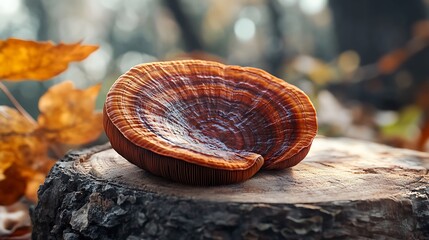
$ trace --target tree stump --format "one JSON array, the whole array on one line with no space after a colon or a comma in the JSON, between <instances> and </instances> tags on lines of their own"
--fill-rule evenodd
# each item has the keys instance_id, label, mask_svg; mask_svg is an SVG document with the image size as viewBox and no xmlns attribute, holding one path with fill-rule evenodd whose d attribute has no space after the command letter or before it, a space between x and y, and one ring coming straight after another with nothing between
<instances>
[{"instance_id":1,"label":"tree stump","mask_svg":"<svg viewBox=\"0 0 429 240\"><path fill-rule=\"evenodd\" d=\"M130 164L107 145L95 147L87 150L71 152L54 166L43 185L39 189L39 203L32 212L33 239L285 239L340 239L347 238L418 239L429 238L429 154L409 150L397 149L377 144L348 139L336 139L317 137L306 159L293 168L279 171L262 171L249 180L239 184L211 187L198 187L179 184L152 175Z\"/></svg>"}]
</instances>

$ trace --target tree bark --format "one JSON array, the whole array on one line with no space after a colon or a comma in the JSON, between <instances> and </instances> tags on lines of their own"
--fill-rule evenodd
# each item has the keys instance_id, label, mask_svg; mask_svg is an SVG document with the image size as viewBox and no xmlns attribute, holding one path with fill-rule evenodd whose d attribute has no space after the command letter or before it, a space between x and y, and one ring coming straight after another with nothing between
<instances>
[{"instance_id":1,"label":"tree bark","mask_svg":"<svg viewBox=\"0 0 429 240\"><path fill-rule=\"evenodd\" d=\"M152 175L130 164L107 145L100 146L82 151L71 152L56 164L39 190L39 203L32 212L33 239L285 239L346 239L365 238L416 239L429 238L429 154L408 150L392 148L377 144L348 139L333 139L320 137L315 139L312 149L306 159L295 167L280 171L262 171L246 182L230 185L211 187L200 187L178 184Z\"/></svg>"}]
</instances>

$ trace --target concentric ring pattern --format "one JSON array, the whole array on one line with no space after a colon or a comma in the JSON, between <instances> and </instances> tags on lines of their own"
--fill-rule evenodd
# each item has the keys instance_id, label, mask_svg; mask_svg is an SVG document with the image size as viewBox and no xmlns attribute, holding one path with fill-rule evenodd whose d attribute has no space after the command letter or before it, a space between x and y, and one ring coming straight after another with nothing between
<instances>
[{"instance_id":1,"label":"concentric ring pattern","mask_svg":"<svg viewBox=\"0 0 429 240\"><path fill-rule=\"evenodd\" d=\"M116 151L133 163L155 174L185 183L209 185L242 181L254 175L260 168L277 169L294 166L305 157L317 132L316 112L308 97L299 89L261 70L247 67L229 66L213 62L193 60L160 62L138 65L120 77L111 88L107 96L104 111L106 133Z\"/></svg>"}]
</instances>

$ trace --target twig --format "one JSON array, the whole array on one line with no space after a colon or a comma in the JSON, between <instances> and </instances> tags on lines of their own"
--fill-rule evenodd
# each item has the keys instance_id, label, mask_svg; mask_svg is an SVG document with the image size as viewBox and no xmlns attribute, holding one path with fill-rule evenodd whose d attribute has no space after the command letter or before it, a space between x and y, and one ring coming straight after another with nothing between
<instances>
[{"instance_id":1,"label":"twig","mask_svg":"<svg viewBox=\"0 0 429 240\"><path fill-rule=\"evenodd\" d=\"M4 93L10 101L21 114L31 122L34 124L37 124L36 120L28 113L16 99L8 89L6 85L4 85L0 80L0 88Z\"/></svg>"}]
</instances>

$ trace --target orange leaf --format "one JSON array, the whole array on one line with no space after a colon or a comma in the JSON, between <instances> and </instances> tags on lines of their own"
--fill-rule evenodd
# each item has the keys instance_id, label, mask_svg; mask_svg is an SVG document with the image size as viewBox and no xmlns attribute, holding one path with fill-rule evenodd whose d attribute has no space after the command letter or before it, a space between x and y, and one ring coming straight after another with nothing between
<instances>
[{"instance_id":1,"label":"orange leaf","mask_svg":"<svg viewBox=\"0 0 429 240\"><path fill-rule=\"evenodd\" d=\"M38 192L34 188L34 176L39 175L45 175L55 162L47 157L47 146L45 141L39 136L37 125L31 122L24 117L15 109L5 106L0 106L0 204L10 204L16 201L25 194L30 186L33 192Z\"/></svg>"},{"instance_id":2,"label":"orange leaf","mask_svg":"<svg viewBox=\"0 0 429 240\"><path fill-rule=\"evenodd\" d=\"M26 188L26 181L24 177L21 173L20 169L17 164L13 163L9 168L4 171L4 179L0 181L0 205L9 205L14 203L20 199L24 195Z\"/></svg>"},{"instance_id":3,"label":"orange leaf","mask_svg":"<svg viewBox=\"0 0 429 240\"><path fill-rule=\"evenodd\" d=\"M15 162L21 165L24 165L35 170L44 169L44 163L40 163L45 161L47 157L47 146L45 142L37 132L38 126L24 117L15 109L5 106L0 106L0 150L3 154L0 155L0 163L4 163L10 161Z\"/></svg>"},{"instance_id":4,"label":"orange leaf","mask_svg":"<svg viewBox=\"0 0 429 240\"><path fill-rule=\"evenodd\" d=\"M13 153L7 151L3 151L1 152L0 153L0 181L4 180L6 177L4 173L13 163L14 162L14 158Z\"/></svg>"},{"instance_id":5,"label":"orange leaf","mask_svg":"<svg viewBox=\"0 0 429 240\"><path fill-rule=\"evenodd\" d=\"M25 194L26 198L32 201L33 202L37 202L38 199L37 192L41 184L43 184L45 179L46 173L36 172L34 172L30 175L23 175L26 176L27 186L26 184Z\"/></svg>"},{"instance_id":6,"label":"orange leaf","mask_svg":"<svg viewBox=\"0 0 429 240\"><path fill-rule=\"evenodd\" d=\"M96 98L101 87L101 83L84 90L75 89L71 81L65 81L50 88L39 100L39 109L41 113L38 118L38 122L45 136L52 142L58 142L66 144L84 144L96 139L102 133L102 114L99 112L94 112Z\"/></svg>"},{"instance_id":7,"label":"orange leaf","mask_svg":"<svg viewBox=\"0 0 429 240\"><path fill-rule=\"evenodd\" d=\"M27 79L34 80L47 80L59 74L67 69L69 62L76 61L81 61L98 48L98 46L90 45L81 45L80 43L66 44L62 43L55 45L51 42L43 42L29 41L11 38L7 40L0 40L0 79L15 80L23 80Z\"/></svg>"},{"instance_id":8,"label":"orange leaf","mask_svg":"<svg viewBox=\"0 0 429 240\"><path fill-rule=\"evenodd\" d=\"M16 110L7 106L1 106L0 104L0 136L2 135L21 134L27 134L33 132L37 127L37 125L31 122L26 118L23 116Z\"/></svg>"}]
</instances>

